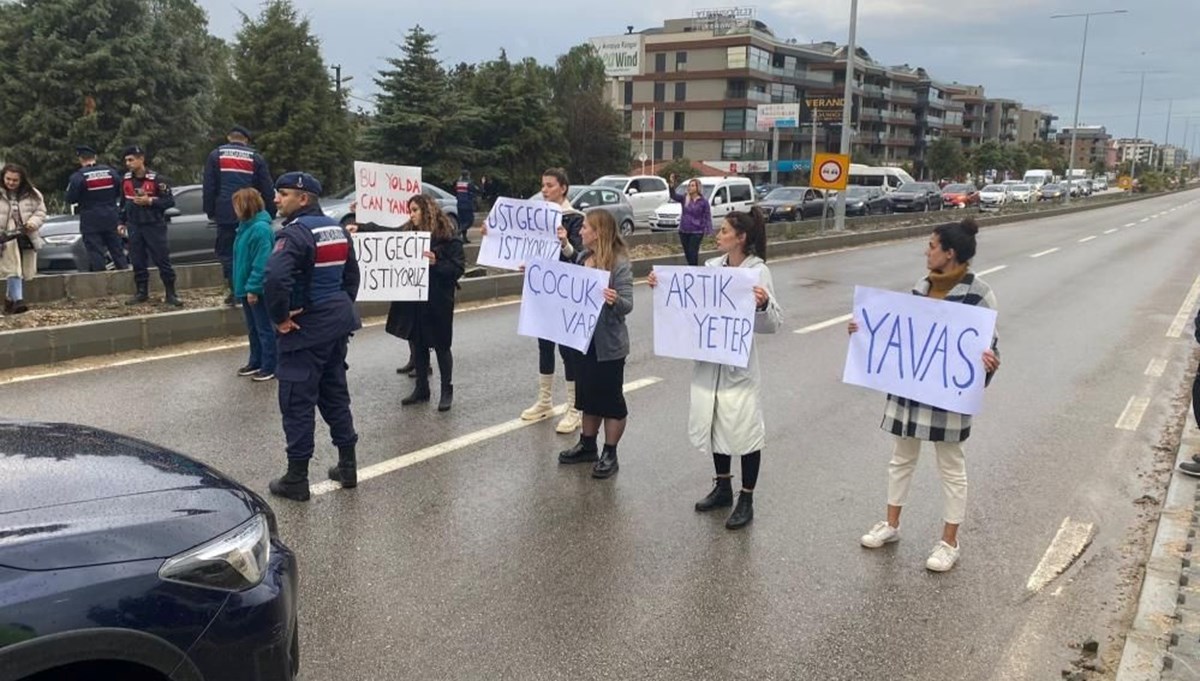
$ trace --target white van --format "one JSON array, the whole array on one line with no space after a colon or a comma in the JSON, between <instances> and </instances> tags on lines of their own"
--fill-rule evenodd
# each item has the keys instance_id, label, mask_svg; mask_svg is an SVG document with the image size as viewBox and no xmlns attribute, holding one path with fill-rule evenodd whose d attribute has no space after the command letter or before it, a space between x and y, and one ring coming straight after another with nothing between
<instances>
[{"instance_id":1,"label":"white van","mask_svg":"<svg viewBox=\"0 0 1200 681\"><path fill-rule=\"evenodd\" d=\"M895 167L875 167L851 163L849 170L848 185L852 185L872 187L880 187L886 194L894 191L903 184L915 182L914 178L902 169Z\"/></svg>"},{"instance_id":2,"label":"white van","mask_svg":"<svg viewBox=\"0 0 1200 681\"><path fill-rule=\"evenodd\" d=\"M1052 170L1048 169L1030 169L1025 174L1022 183L1032 185L1039 189L1043 186L1054 182L1054 175Z\"/></svg>"},{"instance_id":3,"label":"white van","mask_svg":"<svg viewBox=\"0 0 1200 681\"><path fill-rule=\"evenodd\" d=\"M650 175L629 176L617 175L605 175L590 184L614 189L626 195L633 209L635 223L640 225L648 222L657 207L671 198L666 180L658 176Z\"/></svg>"},{"instance_id":4,"label":"white van","mask_svg":"<svg viewBox=\"0 0 1200 681\"><path fill-rule=\"evenodd\" d=\"M701 183L701 192L710 203L714 230L718 229L726 216L731 212L747 212L756 203L753 183L748 177L707 177L695 178ZM649 224L652 231L672 231L678 229L682 211L681 203L669 201L657 207L650 219ZM685 180L675 190L681 197L686 196L689 180Z\"/></svg>"}]
</instances>

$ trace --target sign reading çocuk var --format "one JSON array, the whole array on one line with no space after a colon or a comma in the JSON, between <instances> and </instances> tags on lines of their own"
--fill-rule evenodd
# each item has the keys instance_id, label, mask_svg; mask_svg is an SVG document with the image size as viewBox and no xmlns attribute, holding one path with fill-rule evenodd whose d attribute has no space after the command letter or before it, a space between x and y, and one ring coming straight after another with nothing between
<instances>
[{"instance_id":1,"label":"sign reading \u00e7ocuk var","mask_svg":"<svg viewBox=\"0 0 1200 681\"><path fill-rule=\"evenodd\" d=\"M542 338L585 352L590 344L601 309L604 304L603 290L608 287L610 276L608 271L552 260L535 260L526 263L518 330L520 335Z\"/></svg>"},{"instance_id":2,"label":"sign reading \u00e7ocuk var","mask_svg":"<svg viewBox=\"0 0 1200 681\"><path fill-rule=\"evenodd\" d=\"M559 259L560 243L557 237L557 228L561 222L562 210L560 206L540 200L522 200L502 197L498 199L486 218L488 233L483 237L477 262L481 265L517 271L524 263L537 259Z\"/></svg>"},{"instance_id":3,"label":"sign reading \u00e7ocuk var","mask_svg":"<svg viewBox=\"0 0 1200 681\"><path fill-rule=\"evenodd\" d=\"M641 60L643 49L643 35L623 35L594 38L590 39L590 43L597 51L605 66L605 75L610 78L642 75Z\"/></svg>"},{"instance_id":4,"label":"sign reading \u00e7ocuk var","mask_svg":"<svg viewBox=\"0 0 1200 681\"><path fill-rule=\"evenodd\" d=\"M844 382L878 390L958 413L975 415L981 410L986 372L982 362L982 353L991 346L997 315L992 309L858 286L854 292L853 316L860 330L852 335L843 378Z\"/></svg>"},{"instance_id":5,"label":"sign reading \u00e7ocuk var","mask_svg":"<svg viewBox=\"0 0 1200 681\"><path fill-rule=\"evenodd\" d=\"M656 355L705 361L745 368L748 364L752 342L756 304L753 289L759 282L759 273L752 269L672 266L655 266L654 271L658 281L653 293L654 350Z\"/></svg>"}]
</instances>

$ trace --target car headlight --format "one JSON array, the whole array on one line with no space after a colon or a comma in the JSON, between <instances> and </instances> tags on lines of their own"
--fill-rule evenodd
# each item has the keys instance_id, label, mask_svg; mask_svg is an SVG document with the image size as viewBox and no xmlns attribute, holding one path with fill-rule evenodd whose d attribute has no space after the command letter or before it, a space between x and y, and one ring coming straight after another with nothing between
<instances>
[{"instance_id":1,"label":"car headlight","mask_svg":"<svg viewBox=\"0 0 1200 681\"><path fill-rule=\"evenodd\" d=\"M43 237L43 240L48 243L62 245L71 245L81 240L82 236L81 234L65 234L61 235L54 235Z\"/></svg>"},{"instance_id":2,"label":"car headlight","mask_svg":"<svg viewBox=\"0 0 1200 681\"><path fill-rule=\"evenodd\" d=\"M206 543L166 560L159 570L159 577L164 580L183 583L188 585L227 591L243 591L257 586L263 579L270 560L270 534L268 522L264 515L258 514L245 523Z\"/></svg>"}]
</instances>

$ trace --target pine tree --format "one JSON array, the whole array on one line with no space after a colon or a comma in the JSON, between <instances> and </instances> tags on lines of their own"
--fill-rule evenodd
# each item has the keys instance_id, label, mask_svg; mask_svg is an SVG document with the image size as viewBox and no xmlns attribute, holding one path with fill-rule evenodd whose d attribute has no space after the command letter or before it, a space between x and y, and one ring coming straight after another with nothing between
<instances>
[{"instance_id":1,"label":"pine tree","mask_svg":"<svg viewBox=\"0 0 1200 681\"><path fill-rule=\"evenodd\" d=\"M238 33L232 56L232 78L223 81L219 111L255 133L254 145L265 157L275 175L291 171L311 172L331 191L350 180L353 133L350 117L345 110L344 95L339 97L321 54L319 40L312 34L309 21L299 17L290 0L268 0L256 20L243 15L245 24Z\"/></svg>"}]
</instances>

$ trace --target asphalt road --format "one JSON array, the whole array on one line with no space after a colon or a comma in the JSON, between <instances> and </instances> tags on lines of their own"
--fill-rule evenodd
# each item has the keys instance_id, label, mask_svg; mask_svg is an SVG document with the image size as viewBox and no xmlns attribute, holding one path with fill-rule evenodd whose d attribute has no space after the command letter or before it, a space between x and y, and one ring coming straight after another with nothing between
<instances>
[{"instance_id":1,"label":"asphalt road","mask_svg":"<svg viewBox=\"0 0 1200 681\"><path fill-rule=\"evenodd\" d=\"M1119 207L983 230L974 267L997 291L1003 363L967 447L970 496L960 564L950 574L932 575L922 565L940 534L940 488L930 455L922 459L899 543L873 553L859 547L858 536L883 517L889 437L878 429L884 396L839 383L847 344L843 322L805 333L794 332L847 314L854 284L906 291L922 273L924 238L771 263L786 330L759 338L769 433L752 526L737 533L723 529L724 515L697 515L691 505L710 489L711 461L690 449L685 435L690 363L653 356L648 288L637 286L626 381L644 381L628 395L632 417L620 451L622 470L613 481L592 481L585 467L558 467L554 454L574 440L553 432L554 419L525 427L506 426L533 398L536 386L536 342L516 335L516 305L461 312L456 323L456 401L452 412L398 406L411 381L393 372L405 360L406 348L374 325L351 343L351 381L363 466L419 452L352 491L332 490L303 505L275 501L284 538L298 553L301 567L302 679L629 679L633 678L984 679L1056 678L1078 653L1071 646L1094 636L1110 658L1136 589L1135 570L1147 531L1141 496L1161 497L1164 480L1159 444L1180 419L1179 393L1193 354L1190 320L1178 338L1167 335L1198 275L1200 193L1191 191ZM225 349L14 383L0 387L0 414L82 422L143 437L185 451L261 491L284 464L274 387L234 377L245 350ZM1066 517L1095 526L1096 537L1079 562L1037 594L1025 587ZM316 475L336 457L321 426Z\"/></svg>"}]
</instances>

